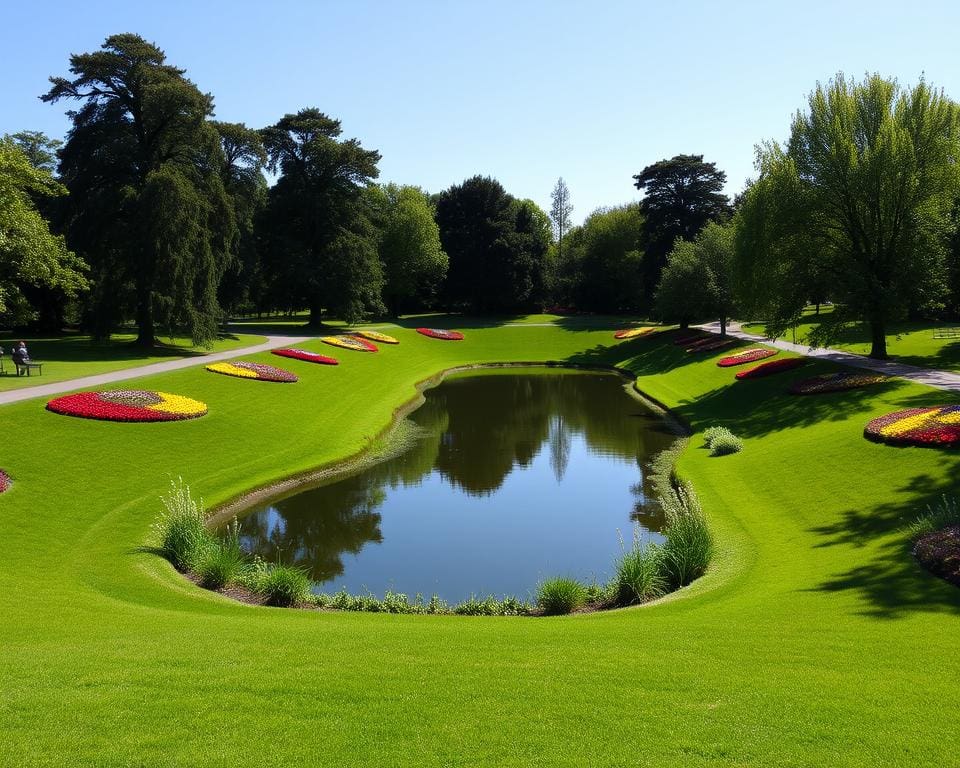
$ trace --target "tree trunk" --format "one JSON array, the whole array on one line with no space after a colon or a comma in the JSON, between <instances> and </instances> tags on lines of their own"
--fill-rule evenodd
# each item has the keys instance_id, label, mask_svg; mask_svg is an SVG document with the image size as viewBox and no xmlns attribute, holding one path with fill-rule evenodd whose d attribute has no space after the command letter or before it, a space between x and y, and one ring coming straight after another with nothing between
<instances>
[{"instance_id":1,"label":"tree trunk","mask_svg":"<svg viewBox=\"0 0 960 768\"><path fill-rule=\"evenodd\" d=\"M872 344L869 358L884 360L888 358L886 342L885 325L885 321L881 318L872 318L870 322Z\"/></svg>"},{"instance_id":2,"label":"tree trunk","mask_svg":"<svg viewBox=\"0 0 960 768\"><path fill-rule=\"evenodd\" d=\"M311 302L310 309L309 325L312 327L320 327L322 324L322 314L323 310L320 301L315 301Z\"/></svg>"},{"instance_id":3,"label":"tree trunk","mask_svg":"<svg viewBox=\"0 0 960 768\"><path fill-rule=\"evenodd\" d=\"M136 341L137 346L152 347L156 344L154 319L152 310L151 295L149 288L144 285L139 285L137 291L137 315L138 335Z\"/></svg>"},{"instance_id":4,"label":"tree trunk","mask_svg":"<svg viewBox=\"0 0 960 768\"><path fill-rule=\"evenodd\" d=\"M720 320L721 333L720 334L721 338L725 338L727 334L727 318L721 315Z\"/></svg>"}]
</instances>

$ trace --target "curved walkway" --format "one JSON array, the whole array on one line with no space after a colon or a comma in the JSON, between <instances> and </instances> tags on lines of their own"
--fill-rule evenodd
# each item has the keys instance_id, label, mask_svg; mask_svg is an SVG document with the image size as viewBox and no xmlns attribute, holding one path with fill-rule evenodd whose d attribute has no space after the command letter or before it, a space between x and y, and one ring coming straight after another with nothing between
<instances>
[{"instance_id":1,"label":"curved walkway","mask_svg":"<svg viewBox=\"0 0 960 768\"><path fill-rule=\"evenodd\" d=\"M298 344L313 338L312 336L277 336L266 336L267 341L256 345L226 351L171 360L42 385L32 386L0 393L0 405L21 401L37 397L47 397L79 389L93 388L116 382L202 365L266 351L278 347Z\"/></svg>"},{"instance_id":2,"label":"curved walkway","mask_svg":"<svg viewBox=\"0 0 960 768\"><path fill-rule=\"evenodd\" d=\"M960 373L951 372L915 366L888 360L876 360L857 354L829 348L816 348L780 340L769 339L757 334L751 334L743 331L740 323L728 323L727 335L744 340L756 342L816 359L826 360L839 364L870 370L890 376L903 378L924 385L947 391L960 392ZM713 322L694 327L716 334L720 333L720 322Z\"/></svg>"}]
</instances>

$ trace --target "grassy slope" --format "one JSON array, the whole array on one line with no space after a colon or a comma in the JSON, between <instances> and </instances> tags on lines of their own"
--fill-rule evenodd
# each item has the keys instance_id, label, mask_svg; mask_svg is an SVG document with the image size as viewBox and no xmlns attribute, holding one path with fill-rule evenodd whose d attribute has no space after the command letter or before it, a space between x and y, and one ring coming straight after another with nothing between
<instances>
[{"instance_id":1,"label":"grassy slope","mask_svg":"<svg viewBox=\"0 0 960 768\"><path fill-rule=\"evenodd\" d=\"M956 322L939 323L905 321L892 324L887 337L888 354L897 361L910 364L947 370L960 371L960 339L955 338L941 339L934 338L934 328L939 326L956 327ZM869 326L864 323L857 323L845 329L838 340L829 346L858 354L868 355L871 347ZM820 323L812 308L808 307L804 313L804 322L798 324L796 331L796 343L805 343L811 330ZM747 332L766 334L764 323L747 323L744 328ZM782 338L788 341L794 341L793 331L789 330ZM829 314L831 307L821 309L821 314Z\"/></svg>"},{"instance_id":2,"label":"grassy slope","mask_svg":"<svg viewBox=\"0 0 960 768\"><path fill-rule=\"evenodd\" d=\"M463 343L438 342L398 329L402 344L373 355L337 350L343 364L336 369L283 360L303 378L295 385L256 383L190 369L139 383L204 399L211 413L197 422L123 425L57 417L31 401L2 408L3 424L30 439L8 441L2 461L17 483L0 501L0 577L0 765L103 765L833 765L948 765L954 761L960 592L923 573L911 561L896 530L922 500L957 483L960 455L935 450L890 448L866 442L860 433L867 418L901 406L944 401L944 394L909 385L806 399L781 394L790 376L734 384L731 371L647 339L612 346L611 332L536 327L476 328ZM159 559L134 551L147 535L169 475L181 473L211 502L362 448L425 375L459 362L538 359L623 363L638 373L640 388L674 407L697 427L726 422L747 439L742 454L711 460L695 439L680 468L696 482L723 548L716 568L695 585L658 606L578 617L535 620L308 613L241 606L191 587Z\"/></svg>"},{"instance_id":3,"label":"grassy slope","mask_svg":"<svg viewBox=\"0 0 960 768\"><path fill-rule=\"evenodd\" d=\"M89 336L70 336L50 338L37 338L23 337L33 360L44 363L43 374L17 377L9 355L17 339L0 339L0 344L4 349L4 375L0 375L0 391L51 383L159 362L178 357L186 357L256 345L266 340L263 336L248 334L231 335L220 339L209 349L192 347L188 338L161 339L164 344L152 350L143 350L130 344L136 336L128 334L116 334L106 343L94 343Z\"/></svg>"}]
</instances>

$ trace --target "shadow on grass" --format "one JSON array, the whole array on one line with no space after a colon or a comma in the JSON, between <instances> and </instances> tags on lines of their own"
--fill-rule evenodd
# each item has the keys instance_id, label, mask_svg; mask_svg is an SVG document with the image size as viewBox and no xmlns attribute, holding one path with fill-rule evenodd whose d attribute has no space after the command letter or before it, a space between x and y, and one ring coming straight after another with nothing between
<instances>
[{"instance_id":1,"label":"shadow on grass","mask_svg":"<svg viewBox=\"0 0 960 768\"><path fill-rule=\"evenodd\" d=\"M919 495L920 501L892 502L867 510L851 509L844 511L834 523L813 528L809 531L822 538L817 547L843 546L862 547L882 536L888 537L879 552L871 561L828 576L813 590L828 592L853 592L865 601L866 606L862 614L881 619L896 619L915 612L955 612L960 610L960 590L924 570L915 560L910 551L910 540L904 528L942 495L958 489L921 474L912 480L900 491Z\"/></svg>"}]
</instances>

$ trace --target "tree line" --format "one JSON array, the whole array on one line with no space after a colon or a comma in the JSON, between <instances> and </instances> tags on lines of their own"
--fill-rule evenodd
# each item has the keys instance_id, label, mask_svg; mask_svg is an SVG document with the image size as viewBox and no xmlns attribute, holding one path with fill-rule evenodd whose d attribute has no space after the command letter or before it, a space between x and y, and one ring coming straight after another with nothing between
<instances>
[{"instance_id":1,"label":"tree line","mask_svg":"<svg viewBox=\"0 0 960 768\"><path fill-rule=\"evenodd\" d=\"M869 322L875 356L885 356L885 333L891 322L903 317L960 313L960 111L955 103L922 81L911 89L875 75L856 83L842 76L817 87L793 120L786 143L767 142L757 150L757 177L732 201L723 193L726 175L701 155L680 155L653 163L632 177L643 201L595 211L574 227L571 194L561 177L553 191L550 212L510 194L494 179L479 174L434 195L416 187L376 183L380 153L344 136L339 121L309 106L260 129L214 120L214 103L155 45L132 33L109 37L98 51L70 56L69 77L53 77L43 101L70 105L71 128L62 144L30 130L0 139L0 320L15 325L31 322L55 329L72 319L102 338L123 323L136 322L140 344L152 344L161 328L186 332L199 344L209 343L228 314L309 311L312 325L331 315L353 322L364 317L434 309L484 314L553 309L641 314L683 324L714 317L761 317L780 332L797 321L807 302L832 301L836 307L819 326L817 341L829 341L850 321Z\"/></svg>"}]
</instances>

